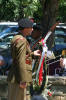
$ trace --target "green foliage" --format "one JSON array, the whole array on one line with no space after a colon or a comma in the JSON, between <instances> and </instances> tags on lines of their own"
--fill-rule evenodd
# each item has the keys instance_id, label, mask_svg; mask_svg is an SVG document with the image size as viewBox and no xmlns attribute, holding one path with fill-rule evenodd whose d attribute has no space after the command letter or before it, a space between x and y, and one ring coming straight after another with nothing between
<instances>
[{"instance_id":1,"label":"green foliage","mask_svg":"<svg viewBox=\"0 0 66 100\"><path fill-rule=\"evenodd\" d=\"M18 20L24 17L33 17L35 20L37 22L41 20L43 16L43 8L44 4L43 6L44 2L42 5L42 3L40 3L40 0L1 0L0 3L0 20L6 20L6 21L10 20L11 21ZM64 22L66 22L66 0L60 0L59 5L59 15L60 16L56 17ZM50 0L46 0L46 1L48 3L50 2ZM42 1L43 3L45 0L43 1Z\"/></svg>"},{"instance_id":2,"label":"green foliage","mask_svg":"<svg viewBox=\"0 0 66 100\"><path fill-rule=\"evenodd\" d=\"M35 11L33 15L35 22L40 22L40 21L42 18L42 13L40 13L37 11Z\"/></svg>"},{"instance_id":3,"label":"green foliage","mask_svg":"<svg viewBox=\"0 0 66 100\"><path fill-rule=\"evenodd\" d=\"M59 8L59 12L60 18L62 22L66 22L66 6L62 5L64 6L60 6ZM60 11L61 9L61 13Z\"/></svg>"},{"instance_id":4,"label":"green foliage","mask_svg":"<svg viewBox=\"0 0 66 100\"><path fill-rule=\"evenodd\" d=\"M41 4L39 3L41 2L37 2L36 7L37 5L37 9L34 11L33 16L36 22L38 22L42 19L43 13L43 8Z\"/></svg>"},{"instance_id":5,"label":"green foliage","mask_svg":"<svg viewBox=\"0 0 66 100\"><path fill-rule=\"evenodd\" d=\"M33 17L33 12L34 12L36 8L34 2L34 0L16 0L17 9L16 7L17 11L16 9L16 15L17 19L19 19L25 17Z\"/></svg>"},{"instance_id":6,"label":"green foliage","mask_svg":"<svg viewBox=\"0 0 66 100\"><path fill-rule=\"evenodd\" d=\"M36 21L41 19L42 13L42 8L40 4L39 0L16 0L17 2L16 1L17 6L17 10L16 15L17 19L19 19L25 17L34 17L34 18Z\"/></svg>"},{"instance_id":7,"label":"green foliage","mask_svg":"<svg viewBox=\"0 0 66 100\"><path fill-rule=\"evenodd\" d=\"M66 22L66 1L64 0L60 0L59 7L59 14L58 19L63 22Z\"/></svg>"},{"instance_id":8,"label":"green foliage","mask_svg":"<svg viewBox=\"0 0 66 100\"><path fill-rule=\"evenodd\" d=\"M16 7L14 3L7 0L2 0L2 2L0 4L0 9L1 7L0 12L0 20L7 20L5 21L10 20L10 21L14 20L14 15L15 17L14 13L15 15L14 11Z\"/></svg>"},{"instance_id":9,"label":"green foliage","mask_svg":"<svg viewBox=\"0 0 66 100\"><path fill-rule=\"evenodd\" d=\"M0 20L7 20L5 21L9 20L12 21L15 20L13 19L18 20L24 17L35 17L33 18L37 21L41 19L42 15L42 8L40 4L39 0L2 0L0 4L0 9L1 7L0 12Z\"/></svg>"}]
</instances>

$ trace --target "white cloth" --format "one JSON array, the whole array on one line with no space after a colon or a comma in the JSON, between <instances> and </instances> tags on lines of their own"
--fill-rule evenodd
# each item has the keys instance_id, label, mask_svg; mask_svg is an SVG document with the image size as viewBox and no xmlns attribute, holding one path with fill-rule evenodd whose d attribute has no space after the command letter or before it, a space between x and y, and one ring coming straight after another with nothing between
<instances>
[{"instance_id":1,"label":"white cloth","mask_svg":"<svg viewBox=\"0 0 66 100\"><path fill-rule=\"evenodd\" d=\"M63 59L63 64L66 70L66 58Z\"/></svg>"},{"instance_id":2,"label":"white cloth","mask_svg":"<svg viewBox=\"0 0 66 100\"><path fill-rule=\"evenodd\" d=\"M54 55L53 51L49 51L47 46L45 45L47 44L44 44L43 49L43 56L46 52L47 53L47 57L50 59L55 59L55 55Z\"/></svg>"},{"instance_id":3,"label":"white cloth","mask_svg":"<svg viewBox=\"0 0 66 100\"><path fill-rule=\"evenodd\" d=\"M55 55L54 55L53 51L49 51L48 49L47 53L47 57L50 59L55 59Z\"/></svg>"}]
</instances>

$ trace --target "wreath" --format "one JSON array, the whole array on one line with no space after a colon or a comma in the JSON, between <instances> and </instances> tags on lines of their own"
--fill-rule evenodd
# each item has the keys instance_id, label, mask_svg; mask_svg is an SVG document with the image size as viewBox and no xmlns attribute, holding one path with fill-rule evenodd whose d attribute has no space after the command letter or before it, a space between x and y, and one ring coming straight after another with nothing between
<instances>
[{"instance_id":1,"label":"wreath","mask_svg":"<svg viewBox=\"0 0 66 100\"><path fill-rule=\"evenodd\" d=\"M43 64L42 78L42 82L39 86L39 77L38 75L38 80L36 82L36 76L39 63L39 60L41 59L36 59L34 65L32 72L33 73L32 78L33 76L33 82L30 86L30 92L31 96L36 95L37 95L41 94L44 89L45 89L46 81L47 74L47 70L46 57Z\"/></svg>"}]
</instances>

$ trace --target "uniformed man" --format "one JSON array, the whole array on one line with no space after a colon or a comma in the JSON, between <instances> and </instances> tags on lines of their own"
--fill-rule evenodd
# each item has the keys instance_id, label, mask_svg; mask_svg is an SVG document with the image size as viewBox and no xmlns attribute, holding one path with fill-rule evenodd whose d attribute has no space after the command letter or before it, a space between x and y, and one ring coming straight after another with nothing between
<instances>
[{"instance_id":1,"label":"uniformed man","mask_svg":"<svg viewBox=\"0 0 66 100\"><path fill-rule=\"evenodd\" d=\"M26 41L26 36L30 35L33 29L33 27L32 29L33 24L29 19L25 18L23 19L22 19L18 22L19 28L19 34L15 36L14 37L11 42L11 50L12 54L13 62L12 66L9 72L7 80L8 80L8 100L26 100L26 90L27 84L32 82L32 57L33 55L38 56L40 56L40 54L39 50L37 50L33 52L31 52L29 44L27 40Z\"/></svg>"}]
</instances>

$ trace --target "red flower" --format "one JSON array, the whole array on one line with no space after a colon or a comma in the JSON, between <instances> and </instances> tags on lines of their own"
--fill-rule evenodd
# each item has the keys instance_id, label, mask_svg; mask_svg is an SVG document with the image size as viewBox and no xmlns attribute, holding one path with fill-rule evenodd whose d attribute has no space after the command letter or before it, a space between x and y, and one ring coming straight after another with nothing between
<instances>
[{"instance_id":1,"label":"red flower","mask_svg":"<svg viewBox=\"0 0 66 100\"><path fill-rule=\"evenodd\" d=\"M52 93L48 91L48 95L51 96L52 96Z\"/></svg>"}]
</instances>

